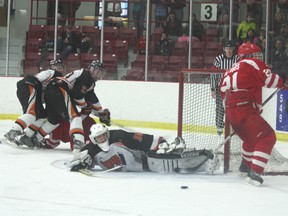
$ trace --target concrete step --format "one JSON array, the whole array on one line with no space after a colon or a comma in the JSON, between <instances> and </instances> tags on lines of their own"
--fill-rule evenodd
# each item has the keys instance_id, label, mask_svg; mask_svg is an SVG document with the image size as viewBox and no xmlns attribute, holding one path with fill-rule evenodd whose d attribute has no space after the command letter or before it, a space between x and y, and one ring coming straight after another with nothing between
<instances>
[{"instance_id":1,"label":"concrete step","mask_svg":"<svg viewBox=\"0 0 288 216\"><path fill-rule=\"evenodd\" d=\"M8 76L18 76L16 77L22 76L23 72L23 69L22 68L10 67L8 71ZM0 67L0 76L6 76L6 68L4 67Z\"/></svg>"},{"instance_id":2,"label":"concrete step","mask_svg":"<svg viewBox=\"0 0 288 216\"><path fill-rule=\"evenodd\" d=\"M21 53L10 53L9 55L9 59L12 60L17 60L24 59L24 54L23 52ZM1 53L0 51L0 60L6 60L6 53Z\"/></svg>"},{"instance_id":3,"label":"concrete step","mask_svg":"<svg viewBox=\"0 0 288 216\"><path fill-rule=\"evenodd\" d=\"M9 67L22 68L23 66L23 61L22 59L16 60L14 60L10 59L9 62ZM0 66L5 68L6 64L6 60L4 60L0 59Z\"/></svg>"},{"instance_id":4,"label":"concrete step","mask_svg":"<svg viewBox=\"0 0 288 216\"><path fill-rule=\"evenodd\" d=\"M9 53L23 53L25 51L25 47L22 45L12 45L10 46L9 47ZM6 45L2 45L2 47L0 44L0 53L6 53Z\"/></svg>"},{"instance_id":5,"label":"concrete step","mask_svg":"<svg viewBox=\"0 0 288 216\"><path fill-rule=\"evenodd\" d=\"M17 46L23 46L26 42L26 40L25 39L21 39L11 38L9 41L9 45L12 46L16 45ZM7 40L6 38L0 38L0 46L3 45L5 45L6 47Z\"/></svg>"}]
</instances>

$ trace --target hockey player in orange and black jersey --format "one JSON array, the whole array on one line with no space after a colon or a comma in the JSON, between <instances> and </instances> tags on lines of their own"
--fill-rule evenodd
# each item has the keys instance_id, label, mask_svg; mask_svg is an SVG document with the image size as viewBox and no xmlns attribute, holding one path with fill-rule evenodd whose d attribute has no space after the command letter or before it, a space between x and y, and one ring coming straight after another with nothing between
<instances>
[{"instance_id":1,"label":"hockey player in orange and black jersey","mask_svg":"<svg viewBox=\"0 0 288 216\"><path fill-rule=\"evenodd\" d=\"M38 129L44 121L46 117L46 113L43 107L42 95L45 91L46 87L50 80L56 77L61 77L65 70L65 65L59 60L52 60L49 64L49 69L34 75L27 75L21 80L17 82L17 96L20 102L22 107L23 113L14 123L10 131L4 135L8 142L18 144L15 138L23 133L24 129L26 134L33 134L33 131Z\"/></svg>"},{"instance_id":2,"label":"hockey player in orange and black jersey","mask_svg":"<svg viewBox=\"0 0 288 216\"><path fill-rule=\"evenodd\" d=\"M271 71L263 61L263 55L260 49L257 45L249 43L243 43L238 50L238 56L240 57L240 61L224 74L220 87L221 92L226 109L226 115L236 133L243 140L242 151L242 157L243 161L240 167L240 171L244 171L248 173L246 180L247 182L258 186L262 184L263 180L260 176L264 169L269 159L272 149L276 142L276 136L273 128L260 116L261 110L260 110L262 99L261 97L262 87L271 88L287 88L288 84L285 78L271 72Z\"/></svg>"},{"instance_id":3,"label":"hockey player in orange and black jersey","mask_svg":"<svg viewBox=\"0 0 288 216\"><path fill-rule=\"evenodd\" d=\"M47 121L37 130L33 136L22 136L19 141L21 145L25 145L29 147L41 146L41 142L46 135L50 133L56 128L62 120L66 120L70 122L70 135L74 142L74 149L79 149L84 146L84 139L82 121L81 113L78 111L77 106L83 110L92 108L95 114L99 112L103 113L107 112L102 108L98 99L94 92L95 82L103 77L105 72L103 64L98 61L93 61L87 69L82 69L74 71L62 77L58 77L50 81L45 92L44 96L46 104L47 114ZM88 104L85 100L89 100L92 105Z\"/></svg>"}]
</instances>

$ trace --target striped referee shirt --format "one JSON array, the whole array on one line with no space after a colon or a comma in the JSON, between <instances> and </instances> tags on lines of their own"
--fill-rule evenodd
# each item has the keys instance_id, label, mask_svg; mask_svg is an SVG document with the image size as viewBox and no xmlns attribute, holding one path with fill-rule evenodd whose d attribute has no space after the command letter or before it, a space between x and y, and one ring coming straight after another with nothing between
<instances>
[{"instance_id":1,"label":"striped referee shirt","mask_svg":"<svg viewBox=\"0 0 288 216\"><path fill-rule=\"evenodd\" d=\"M235 63L239 61L239 58L237 54L233 55L231 58L227 58L225 54L220 54L214 59L212 69L230 69ZM219 84L221 80L223 74L211 74L210 79L211 86L211 90L215 90L219 88Z\"/></svg>"}]
</instances>

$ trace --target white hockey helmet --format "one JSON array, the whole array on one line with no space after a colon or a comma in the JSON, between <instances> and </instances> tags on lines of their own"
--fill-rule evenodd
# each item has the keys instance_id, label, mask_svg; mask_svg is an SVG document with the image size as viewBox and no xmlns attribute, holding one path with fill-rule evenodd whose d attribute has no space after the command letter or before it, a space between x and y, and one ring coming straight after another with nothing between
<instances>
[{"instance_id":1,"label":"white hockey helmet","mask_svg":"<svg viewBox=\"0 0 288 216\"><path fill-rule=\"evenodd\" d=\"M109 149L109 140L110 134L108 129L106 126L99 123L92 125L90 129L90 133L89 137L92 142L92 143L97 145L104 151L108 151Z\"/></svg>"}]
</instances>

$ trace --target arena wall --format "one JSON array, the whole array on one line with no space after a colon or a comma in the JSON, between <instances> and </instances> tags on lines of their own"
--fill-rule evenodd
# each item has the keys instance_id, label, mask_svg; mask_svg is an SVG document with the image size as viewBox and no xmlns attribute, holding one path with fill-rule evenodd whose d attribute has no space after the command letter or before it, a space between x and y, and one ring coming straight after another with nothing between
<instances>
[{"instance_id":1,"label":"arena wall","mask_svg":"<svg viewBox=\"0 0 288 216\"><path fill-rule=\"evenodd\" d=\"M114 122L131 127L142 127L177 130L178 108L178 83L141 82L137 81L122 81L104 80L102 81L98 81L95 90L104 108L109 108L111 112L111 116ZM22 112L21 107L16 95L16 83L21 78L2 77L0 80L1 91L0 96L1 103L0 108L0 119L16 119ZM275 95L264 108L263 115L274 129L275 128L276 120L276 97ZM275 89L264 89L263 97L264 101ZM199 103L203 100L211 100L210 94L206 94L208 98L199 98ZM278 136L284 134L279 132Z\"/></svg>"}]
</instances>

